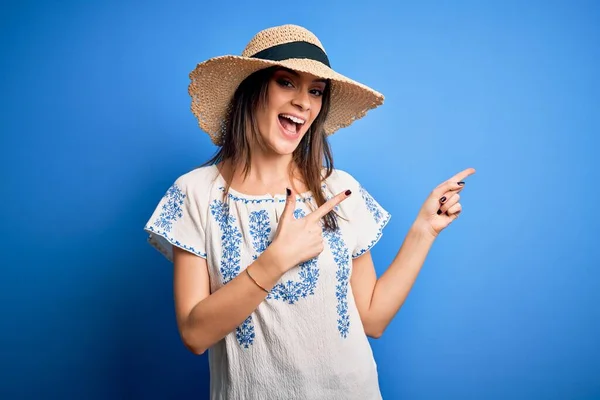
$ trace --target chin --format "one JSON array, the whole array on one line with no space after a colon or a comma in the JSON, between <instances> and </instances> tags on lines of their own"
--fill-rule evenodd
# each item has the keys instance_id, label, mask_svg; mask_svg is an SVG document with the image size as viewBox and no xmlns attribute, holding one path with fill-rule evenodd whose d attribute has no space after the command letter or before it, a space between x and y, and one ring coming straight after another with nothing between
<instances>
[{"instance_id":1,"label":"chin","mask_svg":"<svg viewBox=\"0 0 600 400\"><path fill-rule=\"evenodd\" d=\"M264 138L265 140L266 147L272 152L279 155L289 155L293 153L299 145L302 139L306 132L300 132L296 135L290 135L286 134L280 126L276 126L270 130L270 134L268 137Z\"/></svg>"},{"instance_id":2,"label":"chin","mask_svg":"<svg viewBox=\"0 0 600 400\"><path fill-rule=\"evenodd\" d=\"M286 139L279 137L274 138L274 140L269 140L268 144L272 151L280 155L289 155L293 153L296 149L300 143L302 136L297 139L292 141L293 140Z\"/></svg>"}]
</instances>

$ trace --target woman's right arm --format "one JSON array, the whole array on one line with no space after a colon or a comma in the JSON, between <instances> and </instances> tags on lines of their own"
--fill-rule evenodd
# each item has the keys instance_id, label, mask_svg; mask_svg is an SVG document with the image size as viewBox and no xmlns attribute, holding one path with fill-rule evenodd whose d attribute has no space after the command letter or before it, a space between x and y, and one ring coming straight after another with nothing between
<instances>
[{"instance_id":1,"label":"woman's right arm","mask_svg":"<svg viewBox=\"0 0 600 400\"><path fill-rule=\"evenodd\" d=\"M266 297L267 293L257 286L246 273L241 273L214 293L210 295L210 285L207 260L173 245L174 279L174 294L176 317L181 338L186 347L195 354L201 355L209 348L235 329L251 314ZM277 282L283 274L282 269L277 266L267 249L263 254L248 267L253 278L267 290L271 289Z\"/></svg>"}]
</instances>

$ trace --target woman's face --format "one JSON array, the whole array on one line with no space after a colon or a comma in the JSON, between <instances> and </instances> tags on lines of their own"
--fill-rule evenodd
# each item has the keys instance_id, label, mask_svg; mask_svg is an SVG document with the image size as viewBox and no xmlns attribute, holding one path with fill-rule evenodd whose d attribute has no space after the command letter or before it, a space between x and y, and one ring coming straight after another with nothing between
<instances>
[{"instance_id":1,"label":"woman's face","mask_svg":"<svg viewBox=\"0 0 600 400\"><path fill-rule=\"evenodd\" d=\"M326 85L326 81L309 74L282 69L275 72L268 85L268 92L266 107L259 107L257 117L259 132L267 149L277 154L284 155L293 153L322 108L322 96Z\"/></svg>"}]
</instances>

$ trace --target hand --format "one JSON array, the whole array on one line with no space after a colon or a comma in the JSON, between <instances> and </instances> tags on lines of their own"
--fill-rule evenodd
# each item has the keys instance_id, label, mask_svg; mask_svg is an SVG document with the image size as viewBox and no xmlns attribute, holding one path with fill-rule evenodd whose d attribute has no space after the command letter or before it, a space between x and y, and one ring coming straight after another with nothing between
<instances>
[{"instance_id":1,"label":"hand","mask_svg":"<svg viewBox=\"0 0 600 400\"><path fill-rule=\"evenodd\" d=\"M264 253L269 253L269 257L278 265L282 273L305 261L309 260L319 255L324 250L324 242L322 234L322 230L321 219L343 201L351 195L350 191L342 192L330 199L313 212L302 218L295 219L294 214L296 200L295 195L288 189L285 207L281 216L278 226L271 244Z\"/></svg>"},{"instance_id":2,"label":"hand","mask_svg":"<svg viewBox=\"0 0 600 400\"><path fill-rule=\"evenodd\" d=\"M460 198L459 194L464 187L464 179L469 176L475 173L475 169L469 168L453 176L453 177L437 186L431 193L424 203L414 223L414 226L425 231L435 237L452 222L456 220L462 211L462 207L459 202Z\"/></svg>"}]
</instances>

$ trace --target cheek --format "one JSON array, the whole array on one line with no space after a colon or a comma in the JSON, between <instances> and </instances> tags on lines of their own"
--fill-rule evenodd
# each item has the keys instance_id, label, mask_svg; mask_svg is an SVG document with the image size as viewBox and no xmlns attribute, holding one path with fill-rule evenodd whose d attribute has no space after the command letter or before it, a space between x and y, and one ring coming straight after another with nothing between
<instances>
[{"instance_id":1,"label":"cheek","mask_svg":"<svg viewBox=\"0 0 600 400\"><path fill-rule=\"evenodd\" d=\"M270 107L265 108L261 107L257 113L257 121L258 127L260 131L259 134L264 135L269 130L272 124L271 118Z\"/></svg>"},{"instance_id":2,"label":"cheek","mask_svg":"<svg viewBox=\"0 0 600 400\"><path fill-rule=\"evenodd\" d=\"M258 121L261 128L261 133L266 134L275 127L277 127L277 110L285 100L282 100L282 91L275 83L271 83L264 106L260 108L260 112L258 114L260 117Z\"/></svg>"},{"instance_id":3,"label":"cheek","mask_svg":"<svg viewBox=\"0 0 600 400\"><path fill-rule=\"evenodd\" d=\"M318 99L314 101L311 106L311 121L314 121L320 112L322 107L322 101L319 99Z\"/></svg>"}]
</instances>

